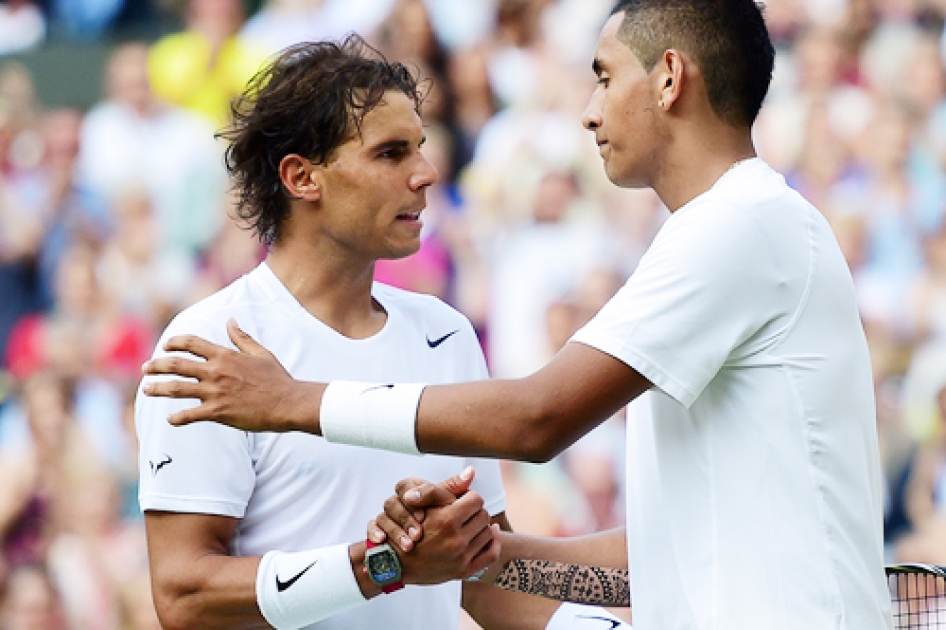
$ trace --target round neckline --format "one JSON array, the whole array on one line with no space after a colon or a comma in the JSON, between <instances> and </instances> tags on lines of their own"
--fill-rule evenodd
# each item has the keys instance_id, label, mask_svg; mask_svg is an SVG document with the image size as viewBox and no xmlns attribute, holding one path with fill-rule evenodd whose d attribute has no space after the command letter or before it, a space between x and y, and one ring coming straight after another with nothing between
<instances>
[{"instance_id":1,"label":"round neckline","mask_svg":"<svg viewBox=\"0 0 946 630\"><path fill-rule=\"evenodd\" d=\"M260 264L258 268L264 289L281 303L286 305L295 318L306 325L314 326L331 337L341 342L352 345L367 345L380 342L390 336L390 331L394 326L393 321L397 314L397 308L379 297L377 289L378 282L372 281L371 296L386 313L386 320L381 329L368 337L360 338L353 338L345 335L327 324L306 309L284 284L264 260Z\"/></svg>"}]
</instances>

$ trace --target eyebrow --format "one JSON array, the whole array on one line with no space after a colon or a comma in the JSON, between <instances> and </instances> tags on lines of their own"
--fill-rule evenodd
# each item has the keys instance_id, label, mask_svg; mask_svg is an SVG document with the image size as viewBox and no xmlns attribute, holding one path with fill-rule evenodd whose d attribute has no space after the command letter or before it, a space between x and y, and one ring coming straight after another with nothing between
<instances>
[{"instance_id":1,"label":"eyebrow","mask_svg":"<svg viewBox=\"0 0 946 630\"><path fill-rule=\"evenodd\" d=\"M378 144L371 147L371 151L379 153L392 150L403 150L411 147L412 143L407 140L401 139L394 139L381 142ZM423 136L419 145L419 146L423 146L426 141L426 136Z\"/></svg>"}]
</instances>

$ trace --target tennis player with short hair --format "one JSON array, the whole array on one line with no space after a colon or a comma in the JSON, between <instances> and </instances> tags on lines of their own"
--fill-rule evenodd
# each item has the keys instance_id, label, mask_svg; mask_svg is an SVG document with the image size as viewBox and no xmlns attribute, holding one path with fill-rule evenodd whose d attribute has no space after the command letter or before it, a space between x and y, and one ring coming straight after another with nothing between
<instances>
[{"instance_id":1,"label":"tennis player with short hair","mask_svg":"<svg viewBox=\"0 0 946 630\"><path fill-rule=\"evenodd\" d=\"M443 383L484 379L488 376L478 341L468 320L438 299L372 283L375 260L402 257L418 250L425 191L438 175L420 151L424 140L416 79L402 64L386 62L355 35L340 45L328 42L299 45L287 51L257 77L235 111L235 123L228 133L227 165L240 193L239 213L271 248L265 261L252 272L178 315L162 337L195 333L226 344L228 319L235 318L271 348L292 375L301 379L370 378ZM497 462L454 457L395 454L331 444L310 434L247 433L217 424L175 428L165 422L168 415L190 407L194 402L138 396L135 421L140 441L140 502L145 515L155 603L164 628L266 627L351 630L457 628L462 583L403 589L395 550L366 543L364 525L381 507L396 480L410 475L438 479L456 475L475 462L476 477L456 478L457 503L433 511L425 523L423 543L403 561L403 582L435 584L470 575L496 559L499 548L492 543L504 519L505 500ZM487 604L468 609L485 627L543 629L553 616L562 624L574 610L544 599L499 591ZM177 361L159 347L154 356Z\"/></svg>"},{"instance_id":2,"label":"tennis player with short hair","mask_svg":"<svg viewBox=\"0 0 946 630\"><path fill-rule=\"evenodd\" d=\"M601 31L594 62L598 83L584 116L585 126L595 134L609 179L623 187L652 187L672 213L626 285L543 369L525 379L427 387L420 396L415 388L335 381L328 385L290 380L246 338L241 342L252 353L224 351L192 337L169 341L169 346L208 358L172 366L158 360L145 368L150 373L176 373L199 381L152 387L150 395L200 397L202 405L171 418L176 425L210 419L252 430L298 430L325 435L328 439L394 449L547 461L630 400L627 540L635 625L638 629L772 629L879 630L891 627L889 594L884 579L881 527L882 503L870 363L849 271L825 218L755 155L750 130L770 83L774 54L760 8L751 0L624 0ZM234 373L255 386L240 390Z\"/></svg>"}]
</instances>

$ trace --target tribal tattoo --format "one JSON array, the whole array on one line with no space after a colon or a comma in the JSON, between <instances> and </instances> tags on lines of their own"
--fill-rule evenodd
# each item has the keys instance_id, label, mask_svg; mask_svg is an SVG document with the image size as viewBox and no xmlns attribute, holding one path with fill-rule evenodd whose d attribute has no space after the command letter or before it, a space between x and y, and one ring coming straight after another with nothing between
<instances>
[{"instance_id":1,"label":"tribal tattoo","mask_svg":"<svg viewBox=\"0 0 946 630\"><path fill-rule=\"evenodd\" d=\"M502 573L494 580L494 585L507 590L518 591L541 596L552 599L593 605L623 607L630 606L629 576L627 570L586 566L539 560L511 559L504 567Z\"/></svg>"}]
</instances>

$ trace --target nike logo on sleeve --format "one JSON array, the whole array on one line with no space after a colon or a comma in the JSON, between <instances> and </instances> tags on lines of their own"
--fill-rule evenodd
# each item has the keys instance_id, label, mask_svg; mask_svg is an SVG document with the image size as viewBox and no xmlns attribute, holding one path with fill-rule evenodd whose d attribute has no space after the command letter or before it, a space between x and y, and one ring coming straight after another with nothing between
<instances>
[{"instance_id":1,"label":"nike logo on sleeve","mask_svg":"<svg viewBox=\"0 0 946 630\"><path fill-rule=\"evenodd\" d=\"M457 329L433 341L430 340L429 335L427 338L427 342L428 346L432 349L436 348L453 335L460 331Z\"/></svg>"},{"instance_id":2,"label":"nike logo on sleeve","mask_svg":"<svg viewBox=\"0 0 946 630\"><path fill-rule=\"evenodd\" d=\"M278 575L276 576L277 590L278 592L282 592L288 589L296 582L311 568L319 561L316 560L306 567L296 575L290 579L284 582L279 579Z\"/></svg>"},{"instance_id":3,"label":"nike logo on sleeve","mask_svg":"<svg viewBox=\"0 0 946 630\"><path fill-rule=\"evenodd\" d=\"M581 615L576 618L585 619L598 620L606 622L612 625L606 630L614 630L624 625L622 622L614 620L609 618L594 616L585 615Z\"/></svg>"}]
</instances>

